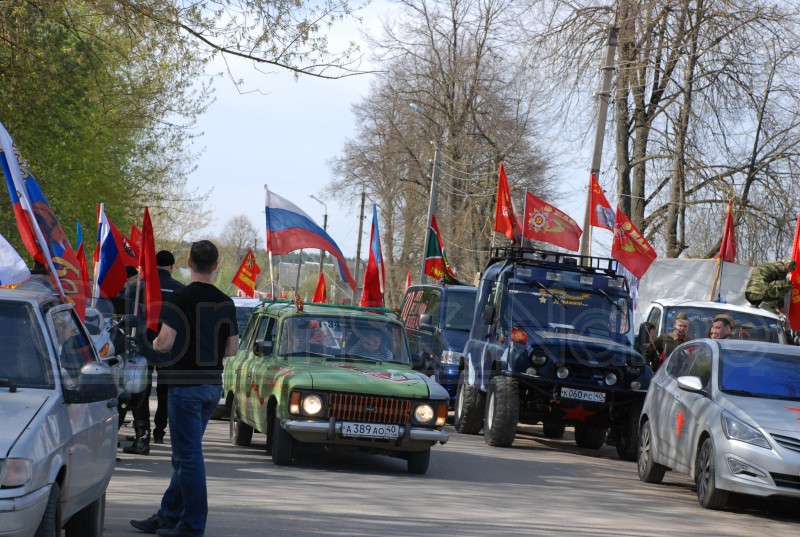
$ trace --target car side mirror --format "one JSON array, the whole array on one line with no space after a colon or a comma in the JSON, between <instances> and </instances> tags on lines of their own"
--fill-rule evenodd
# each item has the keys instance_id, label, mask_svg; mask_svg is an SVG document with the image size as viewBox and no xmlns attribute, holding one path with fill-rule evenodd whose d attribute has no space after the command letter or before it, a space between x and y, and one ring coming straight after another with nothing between
<instances>
[{"instance_id":1,"label":"car side mirror","mask_svg":"<svg viewBox=\"0 0 800 537\"><path fill-rule=\"evenodd\" d=\"M683 390L691 392L699 393L703 392L703 386L702 382L700 378L695 376L682 376L677 378L678 387Z\"/></svg>"},{"instance_id":2,"label":"car side mirror","mask_svg":"<svg viewBox=\"0 0 800 537\"><path fill-rule=\"evenodd\" d=\"M114 379L111 367L107 364L102 362L93 362L83 366L80 371L75 388L65 388L63 391L66 404L75 404L90 403L110 400L116 398L118 393L117 385Z\"/></svg>"},{"instance_id":3,"label":"car side mirror","mask_svg":"<svg viewBox=\"0 0 800 537\"><path fill-rule=\"evenodd\" d=\"M255 343L253 352L256 355L261 357L271 355L273 351L274 344L272 340L257 340Z\"/></svg>"},{"instance_id":4,"label":"car side mirror","mask_svg":"<svg viewBox=\"0 0 800 537\"><path fill-rule=\"evenodd\" d=\"M432 317L430 313L423 313L419 318L419 327L424 330L429 331L433 331L434 328L432 324Z\"/></svg>"}]
</instances>

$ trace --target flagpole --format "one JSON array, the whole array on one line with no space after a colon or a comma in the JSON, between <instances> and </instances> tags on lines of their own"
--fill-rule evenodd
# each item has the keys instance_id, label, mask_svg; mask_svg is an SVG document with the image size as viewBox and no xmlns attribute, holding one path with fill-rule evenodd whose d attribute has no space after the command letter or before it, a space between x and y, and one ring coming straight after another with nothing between
<instances>
[{"instance_id":1,"label":"flagpole","mask_svg":"<svg viewBox=\"0 0 800 537\"><path fill-rule=\"evenodd\" d=\"M299 249L299 257L297 266L297 270L295 290L295 298L299 297L299 289L300 273L302 265L303 255L303 249Z\"/></svg>"},{"instance_id":2,"label":"flagpole","mask_svg":"<svg viewBox=\"0 0 800 537\"><path fill-rule=\"evenodd\" d=\"M599 99L598 114L598 121L596 129L591 168L590 173L599 178L600 173L601 160L605 134L605 128L610 98L611 78L615 68L615 52L619 27L612 24L609 28L608 46L600 92L596 93ZM591 223L591 187L587 192L586 208L584 218L584 225L579 252L581 256L591 256L591 242L592 236Z\"/></svg>"},{"instance_id":3,"label":"flagpole","mask_svg":"<svg viewBox=\"0 0 800 537\"><path fill-rule=\"evenodd\" d=\"M274 278L273 261L272 254L271 250L268 250L268 256L270 276L271 291L272 299L276 298L275 291L275 283Z\"/></svg>"}]
</instances>

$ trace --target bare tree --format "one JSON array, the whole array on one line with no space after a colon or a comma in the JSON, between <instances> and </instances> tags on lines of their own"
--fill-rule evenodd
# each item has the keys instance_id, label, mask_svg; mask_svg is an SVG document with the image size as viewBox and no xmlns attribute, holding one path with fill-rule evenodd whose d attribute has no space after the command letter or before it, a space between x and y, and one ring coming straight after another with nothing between
<instances>
[{"instance_id":1,"label":"bare tree","mask_svg":"<svg viewBox=\"0 0 800 537\"><path fill-rule=\"evenodd\" d=\"M408 268L418 278L426 232L426 219L436 145L440 150L438 201L435 213L449 259L467 283L485 263L491 241L498 163L505 160L509 178L518 193L528 189L546 197L550 192L544 183L547 162L535 148L533 140L535 123L534 88L521 51L516 49L509 22L519 15L508 0L401 1L401 15L384 24L382 35L372 41L375 52L386 74L377 81L368 97L354 108L359 127L357 137L346 144L342 156L332 163L339 179L330 189L343 197L353 197L363 189L380 206L388 270L389 289L387 302L397 305ZM413 103L422 114L409 107Z\"/></svg>"}]
</instances>

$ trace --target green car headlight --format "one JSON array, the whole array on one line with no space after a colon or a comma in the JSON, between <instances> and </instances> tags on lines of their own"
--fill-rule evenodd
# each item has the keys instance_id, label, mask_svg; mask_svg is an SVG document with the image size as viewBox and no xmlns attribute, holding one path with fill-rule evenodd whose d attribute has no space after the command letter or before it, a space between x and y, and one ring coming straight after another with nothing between
<instances>
[{"instance_id":1,"label":"green car headlight","mask_svg":"<svg viewBox=\"0 0 800 537\"><path fill-rule=\"evenodd\" d=\"M322 400L319 395L313 394L309 394L304 397L302 401L302 409L305 414L313 416L318 414L322 411L323 405Z\"/></svg>"},{"instance_id":2,"label":"green car headlight","mask_svg":"<svg viewBox=\"0 0 800 537\"><path fill-rule=\"evenodd\" d=\"M414 413L414 418L417 423L423 424L427 424L432 423L436 415L434 410L432 406L428 404L420 404L415 408Z\"/></svg>"}]
</instances>

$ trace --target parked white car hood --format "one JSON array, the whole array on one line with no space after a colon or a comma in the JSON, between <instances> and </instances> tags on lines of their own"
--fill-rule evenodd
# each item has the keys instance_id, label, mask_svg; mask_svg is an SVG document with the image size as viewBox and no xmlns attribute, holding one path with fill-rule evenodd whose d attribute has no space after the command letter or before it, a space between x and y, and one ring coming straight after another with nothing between
<instances>
[{"instance_id":1,"label":"parked white car hood","mask_svg":"<svg viewBox=\"0 0 800 537\"><path fill-rule=\"evenodd\" d=\"M41 390L22 389L14 393L9 392L4 386L0 391L0 439L0 458L5 458L20 436L51 395Z\"/></svg>"}]
</instances>

